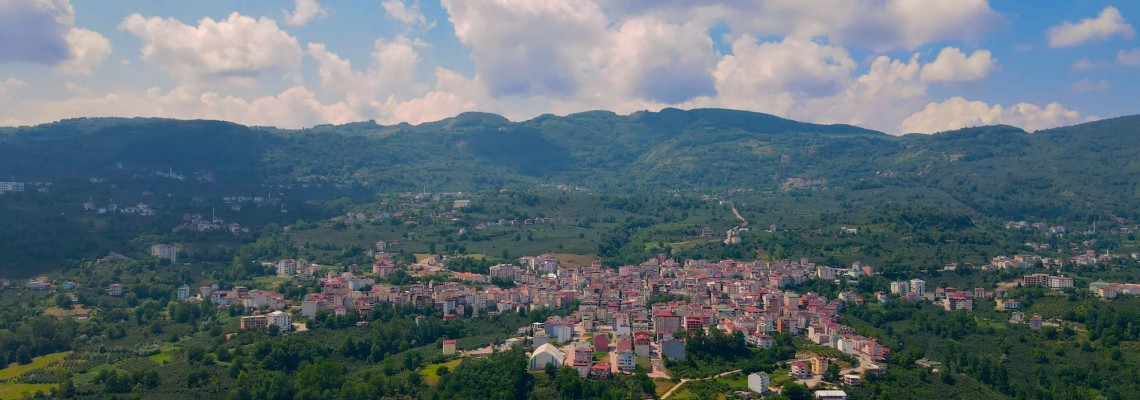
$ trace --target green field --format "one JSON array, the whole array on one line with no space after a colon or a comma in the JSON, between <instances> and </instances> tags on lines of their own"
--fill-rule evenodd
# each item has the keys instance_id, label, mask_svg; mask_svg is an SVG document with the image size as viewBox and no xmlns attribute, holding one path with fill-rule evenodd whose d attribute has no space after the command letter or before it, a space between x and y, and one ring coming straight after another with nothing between
<instances>
[{"instance_id":1,"label":"green field","mask_svg":"<svg viewBox=\"0 0 1140 400\"><path fill-rule=\"evenodd\" d=\"M429 365L421 370L419 373L427 384L433 386L439 383L440 378L438 374L439 368L445 366L450 370L454 370L462 361L462 359L456 359L443 363Z\"/></svg>"},{"instance_id":2,"label":"green field","mask_svg":"<svg viewBox=\"0 0 1140 400\"><path fill-rule=\"evenodd\" d=\"M52 363L63 359L72 352L62 352L58 353L54 353L34 358L31 364L24 365L12 364L0 371L0 380L6 380L15 378L27 372L37 369L45 367Z\"/></svg>"},{"instance_id":3,"label":"green field","mask_svg":"<svg viewBox=\"0 0 1140 400\"><path fill-rule=\"evenodd\" d=\"M3 383L0 386L0 400L18 399L25 398L32 398L37 391L47 394L57 385L53 384L29 384Z\"/></svg>"}]
</instances>

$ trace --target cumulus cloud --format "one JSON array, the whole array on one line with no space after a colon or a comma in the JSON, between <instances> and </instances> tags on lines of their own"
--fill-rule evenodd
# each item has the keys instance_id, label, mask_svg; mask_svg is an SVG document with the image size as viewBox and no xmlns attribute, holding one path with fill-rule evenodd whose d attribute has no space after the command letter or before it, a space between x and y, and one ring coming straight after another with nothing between
<instances>
[{"instance_id":1,"label":"cumulus cloud","mask_svg":"<svg viewBox=\"0 0 1140 400\"><path fill-rule=\"evenodd\" d=\"M632 97L665 103L679 103L696 97L715 94L715 83L711 71L717 57L713 48L711 39L704 30L691 24L681 25L668 23L652 18L641 17L625 21L612 36L611 45L608 50L609 56L604 57L604 71L599 73L603 78L612 81L605 84L604 91L619 90Z\"/></svg>"},{"instance_id":2,"label":"cumulus cloud","mask_svg":"<svg viewBox=\"0 0 1140 400\"><path fill-rule=\"evenodd\" d=\"M323 88L344 97L348 107L358 115L375 116L385 104L380 100L386 97L397 98L416 90L415 75L420 58L414 47L422 45L405 37L400 37L390 41L377 40L374 45L372 65L367 71L355 71L350 61L326 49L324 44L315 43L307 45L309 53L318 63L318 73Z\"/></svg>"},{"instance_id":3,"label":"cumulus cloud","mask_svg":"<svg viewBox=\"0 0 1140 400\"><path fill-rule=\"evenodd\" d=\"M1116 36L1128 39L1132 38L1135 33L1133 27L1126 22L1119 10L1113 7L1107 7L1095 18L1086 18L1076 23L1067 21L1051 28L1046 32L1050 46L1055 48L1076 46L1094 40L1103 40Z\"/></svg>"},{"instance_id":4,"label":"cumulus cloud","mask_svg":"<svg viewBox=\"0 0 1140 400\"><path fill-rule=\"evenodd\" d=\"M26 86L25 82L19 79L13 78L8 78L0 82L0 98L6 98L10 90L21 87Z\"/></svg>"},{"instance_id":5,"label":"cumulus cloud","mask_svg":"<svg viewBox=\"0 0 1140 400\"><path fill-rule=\"evenodd\" d=\"M408 27L425 26L430 27L424 15L420 10L417 1L406 2L403 0L385 0L380 3L388 18L399 21Z\"/></svg>"},{"instance_id":6,"label":"cumulus cloud","mask_svg":"<svg viewBox=\"0 0 1140 400\"><path fill-rule=\"evenodd\" d=\"M107 38L96 32L81 28L71 28L66 37L69 47L69 58L56 65L55 69L62 73L74 75L89 75L108 57L112 50L111 42Z\"/></svg>"},{"instance_id":7,"label":"cumulus cloud","mask_svg":"<svg viewBox=\"0 0 1140 400\"><path fill-rule=\"evenodd\" d=\"M128 117L136 116L182 118L217 119L252 125L270 125L293 128L328 122L344 123L354 120L341 103L326 105L317 100L314 93L303 87L289 88L276 95L248 99L201 90L191 84L184 84L167 91L154 88L143 91L128 91L107 93L101 96L80 96L58 101L34 101L26 103L20 111L21 117L37 123L77 116L105 116Z\"/></svg>"},{"instance_id":8,"label":"cumulus cloud","mask_svg":"<svg viewBox=\"0 0 1140 400\"><path fill-rule=\"evenodd\" d=\"M996 104L992 106L982 101L970 101L960 97L953 97L943 102L931 102L922 110L906 118L901 125L903 132L920 133L931 133L973 126L1000 124L1013 125L1031 131L1078 123L1086 121L1077 111L1070 110L1057 103L1050 103L1043 107L1027 103L1020 103L1006 108Z\"/></svg>"},{"instance_id":9,"label":"cumulus cloud","mask_svg":"<svg viewBox=\"0 0 1140 400\"><path fill-rule=\"evenodd\" d=\"M1086 79L1077 80L1071 87L1071 91L1079 93L1096 92L1106 92L1110 87L1110 83L1106 80L1103 79L1099 80Z\"/></svg>"},{"instance_id":10,"label":"cumulus cloud","mask_svg":"<svg viewBox=\"0 0 1140 400\"><path fill-rule=\"evenodd\" d=\"M1140 48L1136 48L1129 50L1121 50L1117 52L1117 62L1122 65L1129 66L1140 66Z\"/></svg>"},{"instance_id":11,"label":"cumulus cloud","mask_svg":"<svg viewBox=\"0 0 1140 400\"><path fill-rule=\"evenodd\" d=\"M68 30L74 22L74 9L67 0L6 1L0 1L0 63L15 62L22 62L53 65L69 58L69 50L66 37Z\"/></svg>"},{"instance_id":12,"label":"cumulus cloud","mask_svg":"<svg viewBox=\"0 0 1140 400\"><path fill-rule=\"evenodd\" d=\"M471 48L471 55L479 77L493 96L571 96L578 93L581 83L589 74L582 69L595 64L599 54L596 44L604 40L607 20L601 9L593 2L585 0L443 0L442 4L448 13L458 39Z\"/></svg>"},{"instance_id":13,"label":"cumulus cloud","mask_svg":"<svg viewBox=\"0 0 1140 400\"><path fill-rule=\"evenodd\" d=\"M232 12L227 19L216 21L208 17L200 20L197 26L190 26L172 18L144 17L139 14L131 14L120 24L120 28L142 39L141 57L177 79L184 80L202 80L206 78L251 78L270 71L288 71L297 69L303 54L297 40L279 28L274 20L267 18L255 19Z\"/></svg>"},{"instance_id":14,"label":"cumulus cloud","mask_svg":"<svg viewBox=\"0 0 1140 400\"><path fill-rule=\"evenodd\" d=\"M955 47L947 47L942 49L936 59L923 67L921 75L922 80L933 82L952 82L973 81L981 79L987 76L996 63L989 50L977 50L968 57L959 49Z\"/></svg>"},{"instance_id":15,"label":"cumulus cloud","mask_svg":"<svg viewBox=\"0 0 1140 400\"><path fill-rule=\"evenodd\" d=\"M900 49L914 49L924 44L942 40L975 40L1006 24L1005 19L991 8L987 0L820 0L816 1L786 0L751 1L747 0L709 1L662 0L602 0L606 8L619 14L638 15L649 13L679 20L703 21L709 25L718 20L727 23L734 31L759 37L772 36L791 36L802 41L825 36L831 43L844 45L851 44L879 50Z\"/></svg>"},{"instance_id":16,"label":"cumulus cloud","mask_svg":"<svg viewBox=\"0 0 1140 400\"><path fill-rule=\"evenodd\" d=\"M54 66L57 71L68 74L86 75L91 73L111 52L110 42L99 33L73 26L75 20L74 9L68 0L26 0L22 1L0 0L0 63L19 62L49 65Z\"/></svg>"},{"instance_id":17,"label":"cumulus cloud","mask_svg":"<svg viewBox=\"0 0 1140 400\"><path fill-rule=\"evenodd\" d=\"M281 10L285 18L285 23L292 26L303 26L313 20L327 16L328 12L317 0L295 0L294 11L290 12L286 10Z\"/></svg>"}]
</instances>

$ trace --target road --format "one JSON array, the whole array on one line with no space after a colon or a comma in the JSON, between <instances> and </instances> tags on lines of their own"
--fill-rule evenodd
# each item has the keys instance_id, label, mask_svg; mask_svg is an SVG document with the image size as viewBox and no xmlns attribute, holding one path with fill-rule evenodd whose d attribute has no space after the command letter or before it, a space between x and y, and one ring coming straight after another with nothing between
<instances>
[{"instance_id":1,"label":"road","mask_svg":"<svg viewBox=\"0 0 1140 400\"><path fill-rule=\"evenodd\" d=\"M661 400L664 400L670 397L675 391L686 383L692 381L700 381L713 379L730 375L735 373L742 372L738 369L719 374L711 377L692 379L681 379L680 382L664 394L662 395Z\"/></svg>"}]
</instances>

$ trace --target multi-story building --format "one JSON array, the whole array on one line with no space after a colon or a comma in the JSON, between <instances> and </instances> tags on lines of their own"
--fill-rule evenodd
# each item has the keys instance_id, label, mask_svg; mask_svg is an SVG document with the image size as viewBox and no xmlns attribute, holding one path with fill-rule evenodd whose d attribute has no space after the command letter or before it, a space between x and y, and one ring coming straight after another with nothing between
<instances>
[{"instance_id":1,"label":"multi-story building","mask_svg":"<svg viewBox=\"0 0 1140 400\"><path fill-rule=\"evenodd\" d=\"M150 255L162 259L167 259L173 262L177 262L177 249L175 245L171 244L155 244L150 247Z\"/></svg>"}]
</instances>

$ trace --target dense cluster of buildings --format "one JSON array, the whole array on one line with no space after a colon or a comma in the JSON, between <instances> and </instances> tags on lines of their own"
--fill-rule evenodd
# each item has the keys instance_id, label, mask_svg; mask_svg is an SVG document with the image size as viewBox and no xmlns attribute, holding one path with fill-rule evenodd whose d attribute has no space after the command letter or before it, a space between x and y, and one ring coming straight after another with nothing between
<instances>
[{"instance_id":1,"label":"dense cluster of buildings","mask_svg":"<svg viewBox=\"0 0 1140 400\"><path fill-rule=\"evenodd\" d=\"M1100 281L1090 283L1089 289L1098 296L1105 299L1113 299L1122 295L1128 295L1133 296L1140 295L1140 284L1132 283L1111 283Z\"/></svg>"},{"instance_id":2,"label":"dense cluster of buildings","mask_svg":"<svg viewBox=\"0 0 1140 400\"><path fill-rule=\"evenodd\" d=\"M347 271L320 278L321 292L306 295L300 306L301 315L311 317L322 311L368 314L378 306L396 305L443 311L444 318L474 317L488 313L575 306L575 312L564 318L556 317L525 328L534 349L529 365L538 370L549 364L573 366L584 377L604 378L613 372L633 371L637 358L654 357L685 359L684 332L716 327L726 332L743 332L748 344L765 348L773 346L773 337L779 333L804 336L811 342L875 360L885 360L891 352L875 339L857 335L852 328L837 321L844 302L856 300L852 292L833 299L812 293L797 293L786 288L816 277L836 278L874 273L873 268L857 264L848 269L818 266L806 259L754 262L687 260L681 263L661 256L640 264L605 269L598 260L584 268L566 268L554 256L521 257L517 265L493 265L488 275L448 271L447 260L432 256L408 267L409 274L457 278L446 282L429 281L405 286L375 283L372 277L361 277ZM391 273L394 267L390 255L378 252L372 271L378 276ZM516 287L476 286L467 283L488 282L491 277L508 278L516 283ZM682 300L650 304L649 299L656 294L669 294ZM280 272L291 273L295 260L282 260ZM611 353L610 360L594 360L594 351Z\"/></svg>"}]
</instances>

